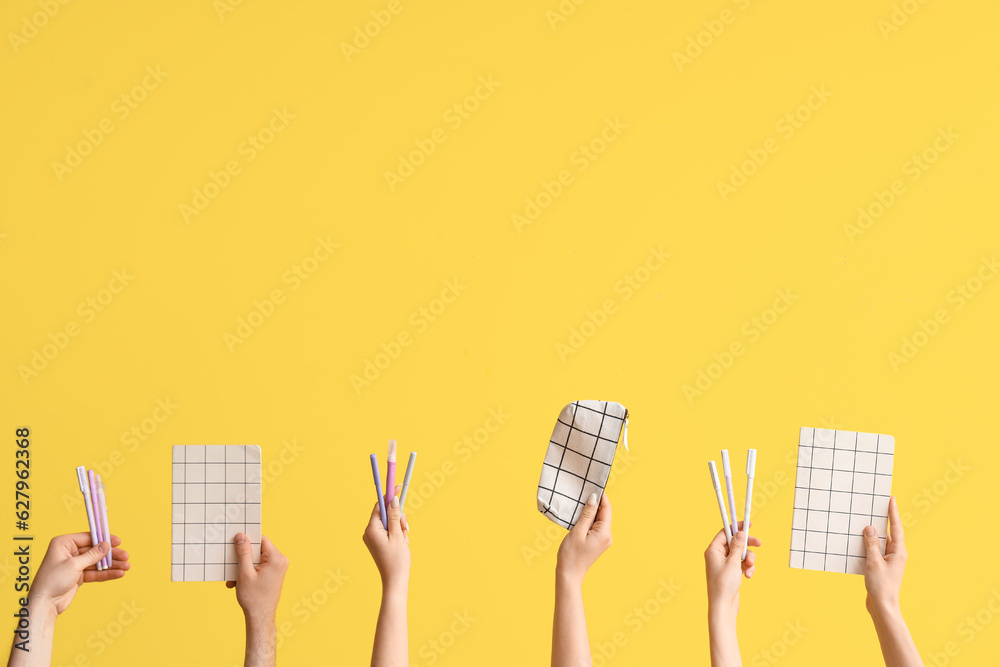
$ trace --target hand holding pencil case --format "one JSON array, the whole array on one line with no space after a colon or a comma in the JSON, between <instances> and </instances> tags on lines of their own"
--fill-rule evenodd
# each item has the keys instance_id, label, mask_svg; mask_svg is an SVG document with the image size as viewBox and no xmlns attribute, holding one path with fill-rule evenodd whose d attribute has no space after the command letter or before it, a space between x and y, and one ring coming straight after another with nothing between
<instances>
[{"instance_id":1,"label":"hand holding pencil case","mask_svg":"<svg viewBox=\"0 0 1000 667\"><path fill-rule=\"evenodd\" d=\"M624 431L624 445L628 450L627 439L628 410L616 401L583 400L567 404L560 413L550 439L544 460L538 488L537 501L538 510L554 522L566 528L572 528L591 493L601 496L608 481L619 439Z\"/></svg>"}]
</instances>

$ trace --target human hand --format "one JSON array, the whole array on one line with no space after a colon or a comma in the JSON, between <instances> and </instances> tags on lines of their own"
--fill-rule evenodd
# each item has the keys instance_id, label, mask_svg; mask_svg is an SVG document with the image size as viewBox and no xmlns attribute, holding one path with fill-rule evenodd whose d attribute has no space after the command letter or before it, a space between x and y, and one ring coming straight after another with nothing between
<instances>
[{"instance_id":1,"label":"human hand","mask_svg":"<svg viewBox=\"0 0 1000 667\"><path fill-rule=\"evenodd\" d=\"M869 525L862 532L867 554L867 559L864 576L867 594L866 607L871 615L886 612L899 612L899 598L907 555L904 540L903 529L894 495L890 498L888 511L889 525L889 533L886 544L885 557L880 552L879 537L875 528Z\"/></svg>"},{"instance_id":2,"label":"human hand","mask_svg":"<svg viewBox=\"0 0 1000 667\"><path fill-rule=\"evenodd\" d=\"M612 518L612 508L606 493L603 492L598 506L596 493L591 493L576 523L560 544L557 559L557 574L566 577L575 584L581 584L588 570L593 564L612 544L611 526Z\"/></svg>"},{"instance_id":3,"label":"human hand","mask_svg":"<svg viewBox=\"0 0 1000 667\"><path fill-rule=\"evenodd\" d=\"M740 521L738 525L739 530L733 538L731 545L727 545L724 531L720 530L705 551L706 575L710 612L714 610L729 612L734 616L739 611L739 590L743 577L751 578L756 570L755 564L756 558L755 552L748 550L746 560L741 560L744 546L747 542L747 533L743 529L744 522ZM762 544L760 539L750 536L748 545L759 548Z\"/></svg>"},{"instance_id":4,"label":"human hand","mask_svg":"<svg viewBox=\"0 0 1000 667\"><path fill-rule=\"evenodd\" d=\"M246 534L238 533L234 538L238 563L237 580L225 582L228 588L236 588L237 601L243 610L248 623L274 623L277 605L280 597L284 578L290 560L280 552L266 536L261 537L261 553L259 566L254 566L252 544Z\"/></svg>"},{"instance_id":5,"label":"human hand","mask_svg":"<svg viewBox=\"0 0 1000 667\"><path fill-rule=\"evenodd\" d=\"M408 532L409 528L406 516L401 511L399 504L399 495L402 485L396 485L393 498L386 508L388 529L383 527L379 507L376 503L363 535L363 540L378 568L384 588L398 584L407 585L411 563Z\"/></svg>"},{"instance_id":6,"label":"human hand","mask_svg":"<svg viewBox=\"0 0 1000 667\"><path fill-rule=\"evenodd\" d=\"M29 597L32 604L42 604L50 607L58 615L67 609L80 586L84 583L109 581L123 577L130 568L127 551L116 547L122 543L119 537L112 535L110 545L106 540L93 547L90 532L56 536L51 540L41 564L30 586ZM107 554L109 549L113 550L111 568L98 571L95 564Z\"/></svg>"}]
</instances>

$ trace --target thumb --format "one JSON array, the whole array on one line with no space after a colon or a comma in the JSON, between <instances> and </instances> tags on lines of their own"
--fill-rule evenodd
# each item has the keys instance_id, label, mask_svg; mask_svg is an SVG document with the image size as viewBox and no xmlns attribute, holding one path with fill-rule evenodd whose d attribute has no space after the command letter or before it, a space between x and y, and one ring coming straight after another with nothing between
<instances>
[{"instance_id":1,"label":"thumb","mask_svg":"<svg viewBox=\"0 0 1000 667\"><path fill-rule=\"evenodd\" d=\"M743 557L743 549L747 542L747 535L745 531L739 530L733 538L730 544L727 560L734 560L737 562L741 562Z\"/></svg>"},{"instance_id":2,"label":"thumb","mask_svg":"<svg viewBox=\"0 0 1000 667\"><path fill-rule=\"evenodd\" d=\"M884 560L880 550L879 538L876 529L871 526L867 526L863 532L863 537L868 559Z\"/></svg>"},{"instance_id":3,"label":"thumb","mask_svg":"<svg viewBox=\"0 0 1000 667\"><path fill-rule=\"evenodd\" d=\"M81 571L91 566L96 564L107 554L110 549L110 543L103 541L87 551L73 558L76 569Z\"/></svg>"},{"instance_id":4,"label":"thumb","mask_svg":"<svg viewBox=\"0 0 1000 667\"><path fill-rule=\"evenodd\" d=\"M238 563L238 576L242 577L255 574L252 551L252 546L245 533L237 533L234 539L236 552Z\"/></svg>"},{"instance_id":5,"label":"thumb","mask_svg":"<svg viewBox=\"0 0 1000 667\"><path fill-rule=\"evenodd\" d=\"M572 527L572 532L577 532L585 534L591 529L598 509L597 498L597 493L591 493L578 518L576 524Z\"/></svg>"}]
</instances>

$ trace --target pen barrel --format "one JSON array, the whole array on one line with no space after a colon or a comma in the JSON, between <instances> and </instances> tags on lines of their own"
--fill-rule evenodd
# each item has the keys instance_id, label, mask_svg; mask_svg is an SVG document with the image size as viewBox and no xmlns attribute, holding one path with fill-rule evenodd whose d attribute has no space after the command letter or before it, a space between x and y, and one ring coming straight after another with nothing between
<instances>
[{"instance_id":1,"label":"pen barrel","mask_svg":"<svg viewBox=\"0 0 1000 667\"><path fill-rule=\"evenodd\" d=\"M717 486L715 488L716 494L725 534L727 538L727 545L732 539L732 535L728 519L726 513L726 509L724 499L723 499L721 487Z\"/></svg>"},{"instance_id":2,"label":"pen barrel","mask_svg":"<svg viewBox=\"0 0 1000 667\"><path fill-rule=\"evenodd\" d=\"M751 503L753 491L753 485L754 477L748 477L744 513L744 528L747 538L743 548L742 559L746 558L748 549L751 508Z\"/></svg>"}]
</instances>

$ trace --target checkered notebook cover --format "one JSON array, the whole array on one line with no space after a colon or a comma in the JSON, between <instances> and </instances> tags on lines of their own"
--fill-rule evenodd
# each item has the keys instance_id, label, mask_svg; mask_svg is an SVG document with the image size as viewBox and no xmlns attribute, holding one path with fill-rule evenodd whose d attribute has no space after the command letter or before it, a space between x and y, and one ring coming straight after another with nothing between
<instances>
[{"instance_id":1,"label":"checkered notebook cover","mask_svg":"<svg viewBox=\"0 0 1000 667\"><path fill-rule=\"evenodd\" d=\"M592 400L574 402L564 407L557 420L544 460L537 495L537 508L554 522L566 528L572 528L591 493L602 494L608 479L619 439L628 417L628 411L620 403Z\"/></svg>"},{"instance_id":2,"label":"checkered notebook cover","mask_svg":"<svg viewBox=\"0 0 1000 667\"><path fill-rule=\"evenodd\" d=\"M862 533L865 526L872 525L878 532L881 551L885 555L889 503L894 452L894 437L887 435L802 427L800 431L794 501L790 558L790 567L844 573L864 574L866 555Z\"/></svg>"},{"instance_id":3,"label":"checkered notebook cover","mask_svg":"<svg viewBox=\"0 0 1000 667\"><path fill-rule=\"evenodd\" d=\"M188 445L172 447L172 522L171 581L235 581L237 577L237 560L233 539L238 532L246 533L252 544L254 563L260 564L261 518L261 449L255 445Z\"/></svg>"}]
</instances>

